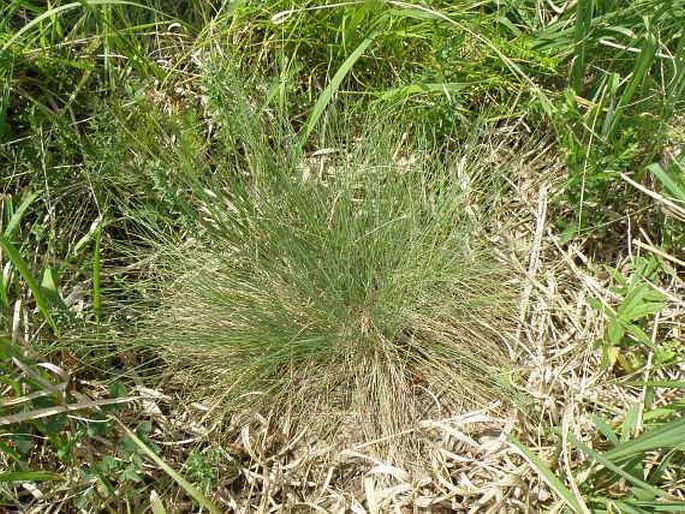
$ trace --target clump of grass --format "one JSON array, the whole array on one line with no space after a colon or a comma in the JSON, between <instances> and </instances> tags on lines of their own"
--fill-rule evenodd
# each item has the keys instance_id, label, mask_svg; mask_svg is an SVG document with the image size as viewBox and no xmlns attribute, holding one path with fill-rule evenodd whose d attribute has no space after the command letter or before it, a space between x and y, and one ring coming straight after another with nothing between
<instances>
[{"instance_id":1,"label":"clump of grass","mask_svg":"<svg viewBox=\"0 0 685 514\"><path fill-rule=\"evenodd\" d=\"M507 350L515 307L508 269L496 260L483 232L481 215L470 204L474 190L463 167L441 165L434 152L411 152L405 144L395 143L386 125L374 125L360 141L336 144L337 157L328 156L328 166L290 146L287 131L267 129L253 112L234 101L220 101L218 121L227 155L217 158L212 179L194 178L206 224L182 249L164 249L170 260L158 280L168 284L161 292L161 304L138 339L161 348L179 377L190 380L194 390L238 410L246 406L277 406L324 433L338 433L341 422L355 422L355 436L367 439L404 431L420 416L441 415L441 408L479 405L504 396L509 365Z\"/></svg>"}]
</instances>

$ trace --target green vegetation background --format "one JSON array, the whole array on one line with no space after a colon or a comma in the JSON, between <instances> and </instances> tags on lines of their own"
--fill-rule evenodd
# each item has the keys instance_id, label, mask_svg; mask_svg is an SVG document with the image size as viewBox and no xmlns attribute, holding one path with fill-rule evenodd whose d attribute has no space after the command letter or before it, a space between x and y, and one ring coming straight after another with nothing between
<instances>
[{"instance_id":1,"label":"green vegetation background","mask_svg":"<svg viewBox=\"0 0 685 514\"><path fill-rule=\"evenodd\" d=\"M110 414L136 420L120 406L131 393L132 373L152 373L157 357L143 352L133 357L98 340L98 332L133 323L149 279L140 263L155 256L153 241L178 241L193 234L203 214L196 209L202 193L192 181L211 176L237 142L220 135L260 129L237 116L222 120L229 130L215 126L211 106L229 109L238 84L259 116L274 123L273 136L285 140L296 156L327 147L343 126L351 139L364 134L366 122L376 114L392 121L391 134L422 142L439 159L468 144L474 131L520 121L534 134L549 137L566 164L566 176L552 196L551 215L562 244L580 243L586 255L612 275L618 300L608 311L597 305L609 326L597 349L618 376L640 377L648 365L677 370L683 356L682 339L668 335L655 341L646 333L652 320L671 303L648 284L669 287L683 279L684 211L685 2L681 0L579 0L559 5L543 0L425 2L359 1L326 4L319 2L140 2L97 0L70 3L10 0L0 10L0 372L8 400L0 401L1 494L3 507L28 502L22 481L50 482L53 498L66 490L77 492L70 502L91 511L128 503L147 508L151 482L157 491L178 488L209 509L214 483L237 472L221 458L222 448L209 448L173 455L176 471L159 459L164 452L148 439L150 424L144 421L131 429L108 419ZM646 430L636 437L634 412L616 413L618 423L597 420L597 437L611 442L604 454L576 442L587 461L574 472L596 471L582 486L582 496L593 511L670 512L685 510L663 483L668 465L683 475L681 400L659 404L657 384L648 390L662 410L645 418ZM553 467L522 446L522 452L573 512L585 509ZM628 254L635 226L665 258L634 259L629 270L612 267ZM633 484L626 494L612 494L616 481ZM150 474L143 466L148 458L164 473ZM71 407L85 415L91 422L65 416ZM682 380L658 385L671 391L683 387ZM646 454L661 464L645 471Z\"/></svg>"}]
</instances>

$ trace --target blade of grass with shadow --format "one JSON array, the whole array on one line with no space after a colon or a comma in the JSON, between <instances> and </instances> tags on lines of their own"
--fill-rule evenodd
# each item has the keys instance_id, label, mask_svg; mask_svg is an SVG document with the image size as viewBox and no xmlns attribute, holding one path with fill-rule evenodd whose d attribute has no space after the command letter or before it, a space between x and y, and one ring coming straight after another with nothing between
<instances>
[{"instance_id":1,"label":"blade of grass with shadow","mask_svg":"<svg viewBox=\"0 0 685 514\"><path fill-rule=\"evenodd\" d=\"M7 240L0 235L0 247L7 255L21 275L32 294L39 310L56 335L58 330L55 322L50 313L48 302L42 291L40 286L36 281L32 275L28 264L15 247Z\"/></svg>"},{"instance_id":2,"label":"blade of grass with shadow","mask_svg":"<svg viewBox=\"0 0 685 514\"><path fill-rule=\"evenodd\" d=\"M593 13L593 0L578 0L576 7L575 47L575 55L571 75L571 85L578 95L582 94L583 81L585 69L586 57L586 45L585 40L591 28L592 17Z\"/></svg>"},{"instance_id":3,"label":"blade of grass with shadow","mask_svg":"<svg viewBox=\"0 0 685 514\"><path fill-rule=\"evenodd\" d=\"M65 480L65 477L58 473L46 471L17 471L15 472L4 472L0 473L0 482L33 482L56 481L60 481Z\"/></svg>"},{"instance_id":4,"label":"blade of grass with shadow","mask_svg":"<svg viewBox=\"0 0 685 514\"><path fill-rule=\"evenodd\" d=\"M685 418L681 418L670 422L660 427L646 432L634 439L623 443L604 453L603 457L609 461L614 462L620 462L651 450L680 448L685 445Z\"/></svg>"},{"instance_id":5,"label":"blade of grass with shadow","mask_svg":"<svg viewBox=\"0 0 685 514\"><path fill-rule=\"evenodd\" d=\"M613 116L607 116L602 132L605 138L611 138L617 128L623 114L632 102L636 92L643 84L648 73L654 62L657 48L657 42L654 34L647 34L644 39L638 59L635 62L631 77L621 96Z\"/></svg>"},{"instance_id":6,"label":"blade of grass with shadow","mask_svg":"<svg viewBox=\"0 0 685 514\"><path fill-rule=\"evenodd\" d=\"M629 482L638 488L654 496L671 498L671 496L663 490L644 481L627 472L623 469L605 457L606 453L604 455L594 450L581 441L571 435L574 444L585 454L599 464L603 466L617 476L622 478Z\"/></svg>"},{"instance_id":7,"label":"blade of grass with shadow","mask_svg":"<svg viewBox=\"0 0 685 514\"><path fill-rule=\"evenodd\" d=\"M542 459L516 439L510 437L509 441L529 463L540 476L549 486L574 512L578 513L589 514L588 508L582 505L570 489L566 487L563 483Z\"/></svg>"},{"instance_id":8,"label":"blade of grass with shadow","mask_svg":"<svg viewBox=\"0 0 685 514\"><path fill-rule=\"evenodd\" d=\"M303 131L299 138L300 140L300 147L304 145L317 125L323 113L345 78L350 72L357 61L361 57L378 34L378 32L373 32L367 36L347 58L336 72L331 81L318 98L308 118Z\"/></svg>"},{"instance_id":9,"label":"blade of grass with shadow","mask_svg":"<svg viewBox=\"0 0 685 514\"><path fill-rule=\"evenodd\" d=\"M201 492L190 483L170 466L141 440L127 427L120 421L116 419L117 423L122 427L126 434L135 444L141 451L145 455L163 470L171 478L192 498L200 505L213 514L220 514L222 511L215 505Z\"/></svg>"}]
</instances>

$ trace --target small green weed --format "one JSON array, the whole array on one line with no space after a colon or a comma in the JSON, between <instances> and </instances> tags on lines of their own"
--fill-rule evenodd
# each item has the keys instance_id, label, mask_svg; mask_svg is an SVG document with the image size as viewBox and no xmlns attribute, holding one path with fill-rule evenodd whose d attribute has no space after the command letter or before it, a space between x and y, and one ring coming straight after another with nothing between
<instances>
[{"instance_id":1,"label":"small green weed","mask_svg":"<svg viewBox=\"0 0 685 514\"><path fill-rule=\"evenodd\" d=\"M626 279L618 270L609 268L617 284L612 291L623 299L616 307L604 311L608 321L602 351L602 360L606 368L612 368L617 362L625 372L629 373L642 368L645 364L644 349L655 349L655 342L645 329L645 320L651 319L665 308L665 295L650 286L650 280L654 280L658 271L658 264L655 259L635 258L633 262L630 276Z\"/></svg>"}]
</instances>

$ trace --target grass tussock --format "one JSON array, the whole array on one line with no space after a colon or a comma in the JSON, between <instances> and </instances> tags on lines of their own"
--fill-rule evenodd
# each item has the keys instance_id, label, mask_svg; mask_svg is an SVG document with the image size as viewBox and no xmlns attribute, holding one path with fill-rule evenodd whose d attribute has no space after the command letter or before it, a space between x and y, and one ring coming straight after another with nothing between
<instances>
[{"instance_id":1,"label":"grass tussock","mask_svg":"<svg viewBox=\"0 0 685 514\"><path fill-rule=\"evenodd\" d=\"M468 205L475 189L469 182L470 170L442 164L436 155L411 153L406 145L390 144L391 137L363 136L361 141L339 146L340 153L321 168L322 159L304 159L295 151L288 152L257 122L233 139L236 162L216 171L212 189L205 188L201 209L205 216L202 232L180 250L164 248L169 260L157 281L164 284L161 305L139 337L144 343L162 346L181 377L194 382L205 397L219 398L232 406L262 404L300 412L298 419L328 433L337 431L341 423L353 421L357 439L384 437L399 432L427 413L504 398L510 365L508 354L515 312L511 272L497 259L483 234L483 216ZM378 126L374 132L381 135L386 127Z\"/></svg>"},{"instance_id":2,"label":"grass tussock","mask_svg":"<svg viewBox=\"0 0 685 514\"><path fill-rule=\"evenodd\" d=\"M12 0L0 7L0 505L0 512L306 512L685 512L684 324L685 4L683 0L576 2L460 0L456 2L220 2L31 2Z\"/></svg>"}]
</instances>

